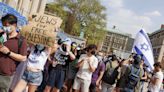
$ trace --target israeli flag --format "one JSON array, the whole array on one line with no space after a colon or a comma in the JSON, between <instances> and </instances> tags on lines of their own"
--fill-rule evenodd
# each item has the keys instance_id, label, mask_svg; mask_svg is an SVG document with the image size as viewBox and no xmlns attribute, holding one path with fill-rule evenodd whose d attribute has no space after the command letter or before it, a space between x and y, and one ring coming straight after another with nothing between
<instances>
[{"instance_id":1,"label":"israeli flag","mask_svg":"<svg viewBox=\"0 0 164 92\"><path fill-rule=\"evenodd\" d=\"M149 71L153 70L154 66L153 68L154 63L154 59L152 46L149 38L146 32L142 29L141 29L136 36L133 46L133 51L138 54L142 54L143 56L144 62L147 66L148 64L148 70L151 70Z\"/></svg>"}]
</instances>

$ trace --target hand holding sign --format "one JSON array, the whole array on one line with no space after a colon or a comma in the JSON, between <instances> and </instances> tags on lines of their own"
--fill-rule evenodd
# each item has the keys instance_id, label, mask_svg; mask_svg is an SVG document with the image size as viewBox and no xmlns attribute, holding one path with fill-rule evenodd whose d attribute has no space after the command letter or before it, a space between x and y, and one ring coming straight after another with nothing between
<instances>
[{"instance_id":1,"label":"hand holding sign","mask_svg":"<svg viewBox=\"0 0 164 92\"><path fill-rule=\"evenodd\" d=\"M29 43L36 44L42 44L46 46L51 47L54 45L56 36L56 32L54 30L60 27L60 26L62 22L62 20L60 18L51 16L49 15L44 15L46 14L42 15L36 14L37 15L32 15L31 19L29 23L30 24L22 28L21 34L26 38Z\"/></svg>"}]
</instances>

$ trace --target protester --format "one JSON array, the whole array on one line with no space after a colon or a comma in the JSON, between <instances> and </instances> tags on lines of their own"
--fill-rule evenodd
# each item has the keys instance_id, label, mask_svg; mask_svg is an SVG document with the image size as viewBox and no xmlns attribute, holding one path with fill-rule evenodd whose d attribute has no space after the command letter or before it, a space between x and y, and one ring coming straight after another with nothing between
<instances>
[{"instance_id":1,"label":"protester","mask_svg":"<svg viewBox=\"0 0 164 92\"><path fill-rule=\"evenodd\" d=\"M21 62L26 61L27 49L27 44L24 38L19 35L20 34L16 32L17 24L17 17L11 14L8 14L3 17L2 17L3 31L5 31L5 32L7 36L7 38L3 38L7 40L6 42L0 44L0 92L8 92L9 90L10 85L16 69L16 67L20 61ZM20 45L18 44L19 42L20 44ZM20 40L21 38L21 42Z\"/></svg>"},{"instance_id":2,"label":"protester","mask_svg":"<svg viewBox=\"0 0 164 92\"><path fill-rule=\"evenodd\" d=\"M43 80L40 86L38 87L37 92L43 92L46 86L46 83L48 79L49 74L52 68L51 65L52 61L51 63L51 56L52 58L55 52L56 52L58 47L60 44L61 43L57 43L61 40L57 40L56 38L55 43L51 48L51 52L49 57L44 67L43 74Z\"/></svg>"},{"instance_id":3,"label":"protester","mask_svg":"<svg viewBox=\"0 0 164 92\"><path fill-rule=\"evenodd\" d=\"M140 67L142 58L141 55L136 54L134 57L134 61L133 64L128 66L125 71L124 74L121 75L120 79L119 83L120 82L119 86L120 90L120 92L134 92L135 88L140 80L140 79L143 74L143 73Z\"/></svg>"},{"instance_id":4,"label":"protester","mask_svg":"<svg viewBox=\"0 0 164 92\"><path fill-rule=\"evenodd\" d=\"M41 83L43 78L42 71L44 70L44 66L48 58L50 53L50 49L49 48L44 46L45 45L38 44L36 45L31 47L30 51L31 49L31 51L28 57L27 61L27 65L26 70L25 70L21 80L18 83L16 87L13 92L22 92L26 87L28 84L28 91L31 92L35 92L37 88Z\"/></svg>"},{"instance_id":5,"label":"protester","mask_svg":"<svg viewBox=\"0 0 164 92\"><path fill-rule=\"evenodd\" d=\"M163 78L163 74L161 69L162 67L160 62L156 62L154 65L154 73L152 77L149 77L148 75L149 80L150 78L150 83L148 88L148 92L160 92L160 89L162 84Z\"/></svg>"},{"instance_id":6,"label":"protester","mask_svg":"<svg viewBox=\"0 0 164 92\"><path fill-rule=\"evenodd\" d=\"M92 76L92 74L96 69L98 65L98 61L96 57L95 56L97 48L96 45L89 45L87 48L87 54L85 54L81 55L80 59L79 59L77 67L79 68L78 73L77 71L76 77L74 81L73 88L75 92L79 92L77 91L84 92L89 92L89 87L91 82Z\"/></svg>"},{"instance_id":7,"label":"protester","mask_svg":"<svg viewBox=\"0 0 164 92\"><path fill-rule=\"evenodd\" d=\"M114 89L118 75L119 74L118 70L119 66L119 62L116 56L117 55L113 55L111 56L112 58L106 62L106 69L104 75L102 79L102 88L101 92L112 92Z\"/></svg>"},{"instance_id":8,"label":"protester","mask_svg":"<svg viewBox=\"0 0 164 92\"><path fill-rule=\"evenodd\" d=\"M52 59L52 69L51 69L47 83L47 85L44 91L45 92L50 92L52 89L53 87L53 91L51 92L59 92L61 89L64 83L66 71L68 64L68 62L73 60L75 59L75 55L71 52L71 42L70 38L66 38L65 40L64 38L64 42L63 40L60 46L55 53Z\"/></svg>"},{"instance_id":9,"label":"protester","mask_svg":"<svg viewBox=\"0 0 164 92\"><path fill-rule=\"evenodd\" d=\"M72 87L76 74L78 70L78 68L76 66L79 58L77 56L77 48L78 50L77 43L76 42L72 42L71 45L71 52L73 52L73 53L76 57L76 59L72 61L69 61L68 74L67 72L66 80L67 92L72 92Z\"/></svg>"},{"instance_id":10,"label":"protester","mask_svg":"<svg viewBox=\"0 0 164 92\"><path fill-rule=\"evenodd\" d=\"M101 84L101 80L103 76L105 69L105 65L103 61L103 53L102 52L98 52L98 55L96 56L98 59L98 66L95 71L92 75L92 79L90 87L90 92L96 92L100 90L99 87L100 89Z\"/></svg>"}]
</instances>

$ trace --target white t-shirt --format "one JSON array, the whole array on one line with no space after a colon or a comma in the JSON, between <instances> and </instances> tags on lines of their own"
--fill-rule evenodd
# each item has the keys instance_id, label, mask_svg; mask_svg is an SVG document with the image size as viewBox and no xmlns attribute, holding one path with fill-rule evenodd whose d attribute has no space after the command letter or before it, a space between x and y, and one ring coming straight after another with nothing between
<instances>
[{"instance_id":1,"label":"white t-shirt","mask_svg":"<svg viewBox=\"0 0 164 92\"><path fill-rule=\"evenodd\" d=\"M88 60L91 60L89 61L92 67L93 66L95 68L97 68L98 64L98 59L93 55L90 57L86 56L88 55L86 54L83 55L82 54L78 62L82 61L80 60L85 60L82 62L84 62L82 66L82 67L79 68L79 71L78 71L76 76L82 79L87 80L91 80L92 76L92 73L89 69L89 65Z\"/></svg>"},{"instance_id":2,"label":"white t-shirt","mask_svg":"<svg viewBox=\"0 0 164 92\"><path fill-rule=\"evenodd\" d=\"M34 53L34 49L32 49L27 61L27 67L34 68L32 69L37 69L44 70L44 66L48 58L49 54L47 50L45 50L38 54L36 53Z\"/></svg>"},{"instance_id":3,"label":"white t-shirt","mask_svg":"<svg viewBox=\"0 0 164 92\"><path fill-rule=\"evenodd\" d=\"M154 92L159 92L162 84L163 78L163 73L161 71L156 73L152 76L153 80L155 78L159 79L159 82L155 84L157 85L153 85L151 82L149 86L149 91Z\"/></svg>"}]
</instances>

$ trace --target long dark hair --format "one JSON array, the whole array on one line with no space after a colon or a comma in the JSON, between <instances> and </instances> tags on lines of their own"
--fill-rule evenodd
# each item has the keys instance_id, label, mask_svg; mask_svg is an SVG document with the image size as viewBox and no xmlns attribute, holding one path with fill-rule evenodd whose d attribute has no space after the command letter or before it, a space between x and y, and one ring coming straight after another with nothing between
<instances>
[{"instance_id":1,"label":"long dark hair","mask_svg":"<svg viewBox=\"0 0 164 92\"><path fill-rule=\"evenodd\" d=\"M37 49L37 45L35 45L34 53L37 53L39 51L39 53L40 53L46 49L46 47L45 47L41 50L39 50Z\"/></svg>"}]
</instances>

